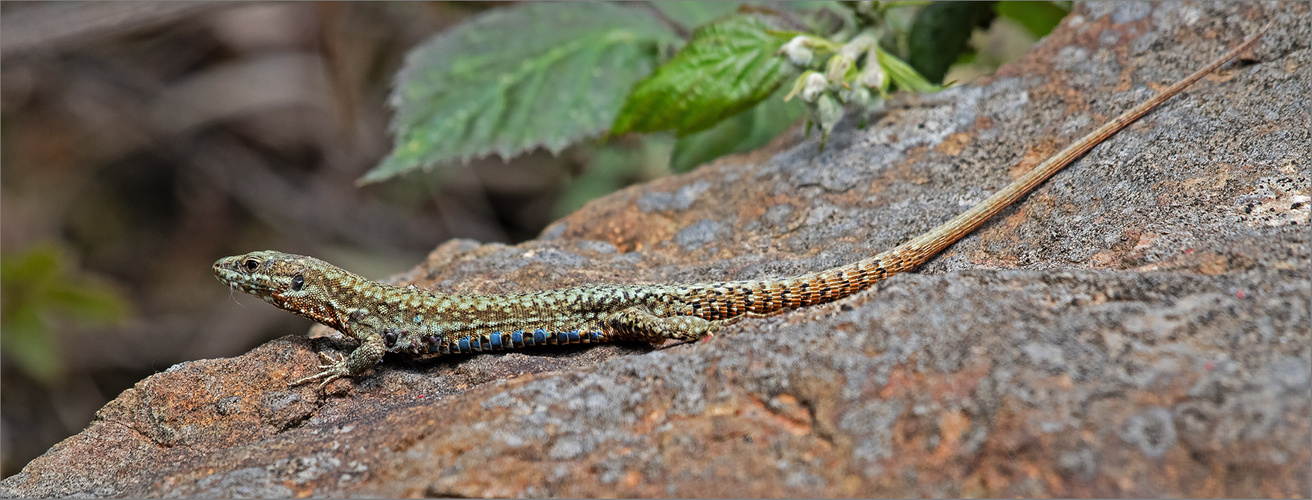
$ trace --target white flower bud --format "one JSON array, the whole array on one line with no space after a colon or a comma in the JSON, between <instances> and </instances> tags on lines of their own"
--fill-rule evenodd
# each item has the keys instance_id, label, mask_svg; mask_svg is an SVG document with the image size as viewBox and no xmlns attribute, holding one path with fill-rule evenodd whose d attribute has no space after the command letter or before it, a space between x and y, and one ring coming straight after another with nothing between
<instances>
[{"instance_id":1,"label":"white flower bud","mask_svg":"<svg viewBox=\"0 0 1312 500\"><path fill-rule=\"evenodd\" d=\"M805 82L799 96L804 102L812 103L828 88L828 83L824 76L815 72L807 74Z\"/></svg>"},{"instance_id":2,"label":"white flower bud","mask_svg":"<svg viewBox=\"0 0 1312 500\"><path fill-rule=\"evenodd\" d=\"M882 67L877 60L871 59L867 59L867 65L858 76L857 82L860 86L868 88L887 89L888 85L888 78Z\"/></svg>"},{"instance_id":3,"label":"white flower bud","mask_svg":"<svg viewBox=\"0 0 1312 500\"><path fill-rule=\"evenodd\" d=\"M816 104L815 120L820 127L822 131L826 136L843 116L843 106L833 97L827 94L820 96Z\"/></svg>"},{"instance_id":4,"label":"white flower bud","mask_svg":"<svg viewBox=\"0 0 1312 500\"><path fill-rule=\"evenodd\" d=\"M838 95L839 99L844 103L854 105L864 109L869 103L871 99L871 94L869 88L862 86L857 86L850 89L840 89Z\"/></svg>"},{"instance_id":5,"label":"white flower bud","mask_svg":"<svg viewBox=\"0 0 1312 500\"><path fill-rule=\"evenodd\" d=\"M871 32L866 32L857 36L841 47L838 52L846 57L855 61L860 58L863 52L866 52L877 43L877 37Z\"/></svg>"},{"instance_id":6,"label":"white flower bud","mask_svg":"<svg viewBox=\"0 0 1312 500\"><path fill-rule=\"evenodd\" d=\"M798 67L805 68L812 61L814 54L807 45L807 36L800 35L795 37L780 48L779 52L783 53L791 63Z\"/></svg>"},{"instance_id":7,"label":"white flower bud","mask_svg":"<svg viewBox=\"0 0 1312 500\"><path fill-rule=\"evenodd\" d=\"M836 85L841 85L846 74L853 64L853 60L841 54L835 54L829 59L825 75L828 80Z\"/></svg>"}]
</instances>

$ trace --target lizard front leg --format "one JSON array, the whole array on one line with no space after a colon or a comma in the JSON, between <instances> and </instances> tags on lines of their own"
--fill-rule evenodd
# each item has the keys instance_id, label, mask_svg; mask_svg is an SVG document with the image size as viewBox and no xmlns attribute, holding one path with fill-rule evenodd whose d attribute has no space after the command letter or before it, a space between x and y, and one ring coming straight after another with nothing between
<instances>
[{"instance_id":1,"label":"lizard front leg","mask_svg":"<svg viewBox=\"0 0 1312 500\"><path fill-rule=\"evenodd\" d=\"M289 388L316 380L323 379L319 387L321 389L333 380L343 377L354 377L364 373L378 364L381 360L386 351L385 341L382 335L372 332L363 336L360 345L347 356L330 357L320 351L319 355L325 363L318 366L322 371L314 375L300 379L292 383Z\"/></svg>"}]
</instances>

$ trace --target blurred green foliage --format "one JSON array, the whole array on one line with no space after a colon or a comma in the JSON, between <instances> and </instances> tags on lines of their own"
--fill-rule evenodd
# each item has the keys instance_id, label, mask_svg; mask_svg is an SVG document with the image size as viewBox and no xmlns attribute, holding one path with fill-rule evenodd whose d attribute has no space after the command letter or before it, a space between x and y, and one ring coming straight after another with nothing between
<instances>
[{"instance_id":1,"label":"blurred green foliage","mask_svg":"<svg viewBox=\"0 0 1312 500\"><path fill-rule=\"evenodd\" d=\"M782 87L772 95L749 109L722 121L708 129L686 135L678 139L669 158L671 168L680 172L687 171L725 155L749 151L763 146L793 126L795 122L805 114L805 107L799 101L785 101L783 97L787 89Z\"/></svg>"},{"instance_id":2,"label":"blurred green foliage","mask_svg":"<svg viewBox=\"0 0 1312 500\"><path fill-rule=\"evenodd\" d=\"M1066 1L1049 2L1039 1L1000 1L995 4L995 9L998 15L1015 20L1027 29L1034 37L1039 38L1051 32L1057 25L1072 9L1072 2Z\"/></svg>"},{"instance_id":3,"label":"blurred green foliage","mask_svg":"<svg viewBox=\"0 0 1312 500\"><path fill-rule=\"evenodd\" d=\"M589 138L670 131L678 137L666 158L673 171L684 171L722 156L759 147L790 128L801 115L820 127L824 137L852 109L861 117L880 108L887 92L897 89L921 92L936 92L951 66L972 56L971 35L1002 16L1016 21L1036 36L1046 35L1069 10L1069 5L1046 2L805 2L776 4L678 1L641 4L580 3L520 4L492 11L434 37L410 52L392 97L396 140L392 154L360 180L364 183L380 181L403 173L494 154L507 159L540 146L556 154L568 146L594 142ZM639 169L618 167L624 154L650 155L651 148L590 148L595 154L559 202L557 212L619 187ZM790 92L784 92L785 82L795 78Z\"/></svg>"},{"instance_id":4,"label":"blurred green foliage","mask_svg":"<svg viewBox=\"0 0 1312 500\"><path fill-rule=\"evenodd\" d=\"M908 34L909 64L932 81L941 81L952 65L972 59L976 51L970 44L972 34L977 30L987 29L998 17L1014 20L1036 38L1042 37L1051 31L1071 9L1068 2L1008 1L984 2L936 2L926 6L918 13Z\"/></svg>"},{"instance_id":5,"label":"blurred green foliage","mask_svg":"<svg viewBox=\"0 0 1312 500\"><path fill-rule=\"evenodd\" d=\"M745 2L727 1L669 0L648 3L650 6L658 10L685 31L691 31L711 20L731 14Z\"/></svg>"},{"instance_id":6,"label":"blurred green foliage","mask_svg":"<svg viewBox=\"0 0 1312 500\"><path fill-rule=\"evenodd\" d=\"M109 287L72 269L67 255L51 244L39 244L18 252L6 252L0 257L0 326L0 348L6 361L11 362L23 373L43 383L58 381L64 370L54 333L56 321L73 321L87 326L108 325L125 318L127 303Z\"/></svg>"},{"instance_id":7,"label":"blurred green foliage","mask_svg":"<svg viewBox=\"0 0 1312 500\"><path fill-rule=\"evenodd\" d=\"M909 34L909 64L930 80L941 82L951 66L958 61L960 55L969 51L970 38L974 29L987 27L995 18L993 2L940 2L925 6L916 18Z\"/></svg>"},{"instance_id":8,"label":"blurred green foliage","mask_svg":"<svg viewBox=\"0 0 1312 500\"><path fill-rule=\"evenodd\" d=\"M493 11L438 36L409 53L391 101L397 112L393 125L397 139L391 155L361 179L362 184L377 181L417 168L494 154L509 158L541 145L554 153L585 137L596 136L607 129L633 83L651 72L657 61L657 48L678 40L670 29L631 7L606 3L532 3Z\"/></svg>"},{"instance_id":9,"label":"blurred green foliage","mask_svg":"<svg viewBox=\"0 0 1312 500\"><path fill-rule=\"evenodd\" d=\"M667 163L675 139L666 134L646 134L620 140L611 141L593 146L580 146L592 149L587 153L590 159L588 169L565 186L553 210L553 216L561 217L580 208L589 201L617 190L642 179L668 172Z\"/></svg>"}]
</instances>

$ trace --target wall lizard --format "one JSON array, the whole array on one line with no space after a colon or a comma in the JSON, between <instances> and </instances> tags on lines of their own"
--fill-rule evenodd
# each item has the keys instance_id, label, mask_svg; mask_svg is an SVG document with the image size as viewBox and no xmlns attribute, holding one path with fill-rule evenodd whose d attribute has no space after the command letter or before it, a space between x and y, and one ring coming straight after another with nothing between
<instances>
[{"instance_id":1,"label":"wall lizard","mask_svg":"<svg viewBox=\"0 0 1312 500\"><path fill-rule=\"evenodd\" d=\"M983 201L945 223L890 250L847 265L793 277L694 284L595 284L572 288L503 295L450 295L374 282L312 257L263 250L220 259L213 266L217 279L228 286L256 296L276 306L331 327L359 341L359 345L348 356L319 354L324 363L319 366L320 372L293 382L293 386L321 379L320 388L337 378L359 376L378 364L385 353L436 354L483 352L536 346L625 341L661 343L669 339L686 342L700 339L729 323L745 317L759 317L845 298L890 276L915 268L975 229L1098 144L1248 48L1266 31L1265 26L1258 34L1177 83L1090 132Z\"/></svg>"}]
</instances>

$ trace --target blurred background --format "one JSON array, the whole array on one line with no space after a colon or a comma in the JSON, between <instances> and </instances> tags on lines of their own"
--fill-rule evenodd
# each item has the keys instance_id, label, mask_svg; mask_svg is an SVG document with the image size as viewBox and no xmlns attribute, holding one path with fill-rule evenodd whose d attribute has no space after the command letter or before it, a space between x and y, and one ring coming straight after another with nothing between
<instances>
[{"instance_id":1,"label":"blurred background","mask_svg":"<svg viewBox=\"0 0 1312 500\"><path fill-rule=\"evenodd\" d=\"M374 279L409 269L440 242L453 238L512 243L532 238L557 216L617 187L668 174L668 143L618 138L620 174L588 172L598 147L579 144L556 156L539 151L505 162L496 157L360 188L355 182L390 150L388 91L407 51L434 34L503 3L236 3L195 1L171 3L117 2L0 2L0 425L0 473L8 477L58 441L83 429L101 406L144 377L183 361L237 355L273 338L306 331L309 322L243 296L236 305L209 267L219 257L265 248L314 255ZM1037 37L1014 22L997 22L972 36L979 53L953 67L944 80L969 81L1022 54Z\"/></svg>"}]
</instances>

